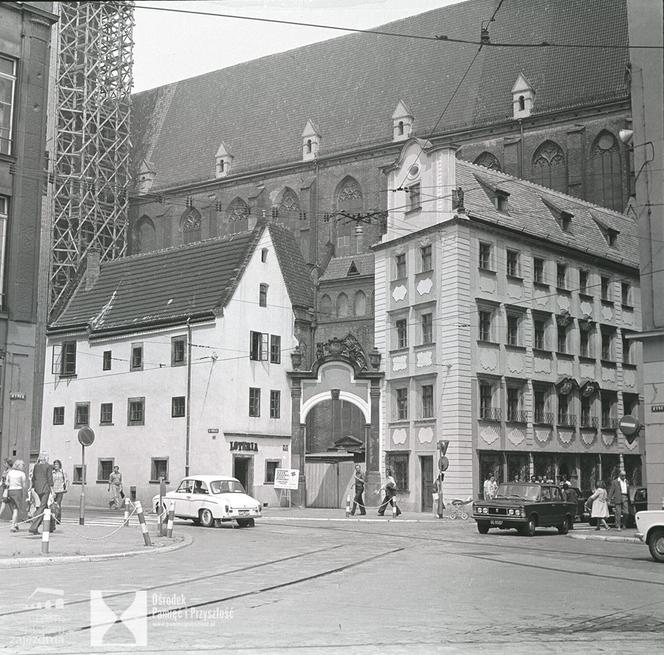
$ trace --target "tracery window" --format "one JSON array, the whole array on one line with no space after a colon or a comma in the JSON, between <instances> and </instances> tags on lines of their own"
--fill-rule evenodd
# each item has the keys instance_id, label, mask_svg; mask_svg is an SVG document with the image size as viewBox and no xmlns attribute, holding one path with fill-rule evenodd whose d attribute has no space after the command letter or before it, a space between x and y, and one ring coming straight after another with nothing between
<instances>
[{"instance_id":1,"label":"tracery window","mask_svg":"<svg viewBox=\"0 0 664 655\"><path fill-rule=\"evenodd\" d=\"M498 171L502 171L501 165L497 157L493 154L487 151L480 154L474 161L473 163L490 169Z\"/></svg>"},{"instance_id":2,"label":"tracery window","mask_svg":"<svg viewBox=\"0 0 664 655\"><path fill-rule=\"evenodd\" d=\"M228 228L230 235L248 230L248 217L250 212L249 207L245 201L238 197L233 200L228 207L226 212L226 216L228 223Z\"/></svg>"},{"instance_id":3,"label":"tracery window","mask_svg":"<svg viewBox=\"0 0 664 655\"><path fill-rule=\"evenodd\" d=\"M357 234L356 227L356 222L343 216L336 216L336 255L340 256L356 254L363 251L362 234ZM353 178L348 176L338 185L336 196L336 207L338 212L343 212L349 215L360 213L363 209L363 195L359 183Z\"/></svg>"},{"instance_id":4,"label":"tracery window","mask_svg":"<svg viewBox=\"0 0 664 655\"><path fill-rule=\"evenodd\" d=\"M184 213L181 220L181 230L183 238L183 243L187 244L201 240L201 215L196 209L192 208Z\"/></svg>"},{"instance_id":5,"label":"tracery window","mask_svg":"<svg viewBox=\"0 0 664 655\"><path fill-rule=\"evenodd\" d=\"M299 227L300 215L301 215L300 208L299 199L296 193L291 188L286 187L282 194L280 202L277 208L277 217L279 221L295 231Z\"/></svg>"},{"instance_id":6,"label":"tracery window","mask_svg":"<svg viewBox=\"0 0 664 655\"><path fill-rule=\"evenodd\" d=\"M603 130L596 138L591 149L589 170L591 175L588 186L591 191L591 202L619 211L623 211L621 161L618 141L610 132Z\"/></svg>"},{"instance_id":7,"label":"tracery window","mask_svg":"<svg viewBox=\"0 0 664 655\"><path fill-rule=\"evenodd\" d=\"M548 140L539 146L534 155L532 161L533 177L534 182L543 186L563 192L567 193L567 175L565 157L562 148L555 142Z\"/></svg>"},{"instance_id":8,"label":"tracery window","mask_svg":"<svg viewBox=\"0 0 664 655\"><path fill-rule=\"evenodd\" d=\"M147 216L142 216L136 224L134 230L133 254L149 252L156 249L156 242L155 227L153 221Z\"/></svg>"}]
</instances>

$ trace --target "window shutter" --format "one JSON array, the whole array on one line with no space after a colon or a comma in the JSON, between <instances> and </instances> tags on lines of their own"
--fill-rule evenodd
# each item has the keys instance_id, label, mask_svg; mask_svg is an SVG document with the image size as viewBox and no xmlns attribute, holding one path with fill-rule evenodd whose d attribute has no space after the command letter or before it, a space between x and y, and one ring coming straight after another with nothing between
<instances>
[{"instance_id":1,"label":"window shutter","mask_svg":"<svg viewBox=\"0 0 664 655\"><path fill-rule=\"evenodd\" d=\"M269 357L269 343L268 345L269 335L266 333L261 333L261 350L260 357L261 361L267 361Z\"/></svg>"},{"instance_id":2,"label":"window shutter","mask_svg":"<svg viewBox=\"0 0 664 655\"><path fill-rule=\"evenodd\" d=\"M58 344L53 346L52 361L52 374L57 375L61 374L62 358L62 344Z\"/></svg>"}]
</instances>

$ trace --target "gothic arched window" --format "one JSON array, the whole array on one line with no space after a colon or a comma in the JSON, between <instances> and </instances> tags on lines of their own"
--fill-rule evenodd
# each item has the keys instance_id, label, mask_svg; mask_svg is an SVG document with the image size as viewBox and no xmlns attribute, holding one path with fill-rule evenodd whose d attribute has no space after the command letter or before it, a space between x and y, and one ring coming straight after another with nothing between
<instances>
[{"instance_id":1,"label":"gothic arched window","mask_svg":"<svg viewBox=\"0 0 664 655\"><path fill-rule=\"evenodd\" d=\"M296 193L291 188L286 187L282 193L280 201L277 207L277 213L278 221L284 224L294 232L298 229L301 214L300 209L299 199Z\"/></svg>"},{"instance_id":2,"label":"gothic arched window","mask_svg":"<svg viewBox=\"0 0 664 655\"><path fill-rule=\"evenodd\" d=\"M364 316L367 312L366 294L360 290L356 292L354 300L354 316Z\"/></svg>"},{"instance_id":3,"label":"gothic arched window","mask_svg":"<svg viewBox=\"0 0 664 655\"><path fill-rule=\"evenodd\" d=\"M483 166L489 169L498 171L502 171L501 165L497 157L488 151L484 151L474 160L474 164Z\"/></svg>"},{"instance_id":4,"label":"gothic arched window","mask_svg":"<svg viewBox=\"0 0 664 655\"><path fill-rule=\"evenodd\" d=\"M335 255L340 256L361 253L363 249L362 236L356 232L356 222L342 216L336 216L336 242ZM360 213L363 209L363 197L360 185L354 178L348 176L338 185L336 193L336 208L338 212L343 212L350 215Z\"/></svg>"},{"instance_id":5,"label":"gothic arched window","mask_svg":"<svg viewBox=\"0 0 664 655\"><path fill-rule=\"evenodd\" d=\"M567 173L564 153L561 147L553 141L547 140L538 147L533 157L532 164L532 180L536 183L549 188L566 193L568 189L567 182Z\"/></svg>"},{"instance_id":6,"label":"gothic arched window","mask_svg":"<svg viewBox=\"0 0 664 655\"><path fill-rule=\"evenodd\" d=\"M136 224L133 231L133 254L149 252L156 249L156 233L153 221L147 216L142 216Z\"/></svg>"},{"instance_id":7,"label":"gothic arched window","mask_svg":"<svg viewBox=\"0 0 664 655\"><path fill-rule=\"evenodd\" d=\"M229 205L226 212L226 216L228 223L228 234L234 234L248 230L248 217L250 212L249 207L245 201L238 197L237 197Z\"/></svg>"},{"instance_id":8,"label":"gothic arched window","mask_svg":"<svg viewBox=\"0 0 664 655\"><path fill-rule=\"evenodd\" d=\"M617 139L609 132L603 129L593 143L590 154L590 179L587 187L591 190L589 199L596 204L619 211L623 211L621 159Z\"/></svg>"},{"instance_id":9,"label":"gothic arched window","mask_svg":"<svg viewBox=\"0 0 664 655\"><path fill-rule=\"evenodd\" d=\"M319 311L322 317L327 318L332 318L332 302L330 296L324 293L320 300L319 307Z\"/></svg>"},{"instance_id":10,"label":"gothic arched window","mask_svg":"<svg viewBox=\"0 0 664 655\"><path fill-rule=\"evenodd\" d=\"M184 244L200 241L201 239L201 214L195 209L190 207L183 215L181 219L180 227L182 234L182 239Z\"/></svg>"},{"instance_id":11,"label":"gothic arched window","mask_svg":"<svg viewBox=\"0 0 664 655\"><path fill-rule=\"evenodd\" d=\"M337 296L336 303L336 314L338 318L343 318L349 316L349 309L348 298L346 294L342 292Z\"/></svg>"}]
</instances>

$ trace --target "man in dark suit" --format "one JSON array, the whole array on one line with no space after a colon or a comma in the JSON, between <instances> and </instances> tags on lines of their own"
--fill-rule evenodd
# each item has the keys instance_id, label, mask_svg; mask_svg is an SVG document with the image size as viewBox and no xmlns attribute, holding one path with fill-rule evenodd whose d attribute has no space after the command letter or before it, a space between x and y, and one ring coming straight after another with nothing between
<instances>
[{"instance_id":1,"label":"man in dark suit","mask_svg":"<svg viewBox=\"0 0 664 655\"><path fill-rule=\"evenodd\" d=\"M32 534L38 534L38 529L43 519L43 511L47 508L49 496L53 485L53 480L52 467L48 462L48 457L45 453L41 453L34 467L32 477L32 488L39 497L40 503L35 518L30 527L29 532Z\"/></svg>"},{"instance_id":2,"label":"man in dark suit","mask_svg":"<svg viewBox=\"0 0 664 655\"><path fill-rule=\"evenodd\" d=\"M622 518L624 514L625 518L629 513L629 485L626 479L626 474L624 470L620 470L619 477L612 481L608 497L609 505L614 505L615 522L615 526L618 530L622 530Z\"/></svg>"}]
</instances>

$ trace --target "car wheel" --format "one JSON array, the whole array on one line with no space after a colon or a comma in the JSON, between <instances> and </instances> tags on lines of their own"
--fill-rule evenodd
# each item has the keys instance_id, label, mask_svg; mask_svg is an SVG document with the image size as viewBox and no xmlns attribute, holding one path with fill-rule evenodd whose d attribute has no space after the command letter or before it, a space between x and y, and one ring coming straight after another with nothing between
<instances>
[{"instance_id":1,"label":"car wheel","mask_svg":"<svg viewBox=\"0 0 664 655\"><path fill-rule=\"evenodd\" d=\"M482 534L487 534L489 530L489 523L487 522L483 522L483 521L477 523L477 528L479 533Z\"/></svg>"},{"instance_id":2,"label":"car wheel","mask_svg":"<svg viewBox=\"0 0 664 655\"><path fill-rule=\"evenodd\" d=\"M557 527L559 534L567 534L569 530L570 522L569 518L565 517L560 525L558 526Z\"/></svg>"},{"instance_id":3,"label":"car wheel","mask_svg":"<svg viewBox=\"0 0 664 655\"><path fill-rule=\"evenodd\" d=\"M652 531L648 538L648 544L651 556L656 562L664 562L664 529L657 529Z\"/></svg>"},{"instance_id":4,"label":"car wheel","mask_svg":"<svg viewBox=\"0 0 664 655\"><path fill-rule=\"evenodd\" d=\"M255 520L252 518L248 519L238 519L237 521L238 525L240 528L249 527L254 527L255 525Z\"/></svg>"},{"instance_id":5,"label":"car wheel","mask_svg":"<svg viewBox=\"0 0 664 655\"><path fill-rule=\"evenodd\" d=\"M528 523L521 528L521 534L525 536L531 537L535 535L537 523L534 517L531 517L528 521Z\"/></svg>"},{"instance_id":6,"label":"car wheel","mask_svg":"<svg viewBox=\"0 0 664 655\"><path fill-rule=\"evenodd\" d=\"M211 527L214 523L214 518L212 512L208 508L204 508L200 510L199 515L200 524L204 527Z\"/></svg>"}]
</instances>

